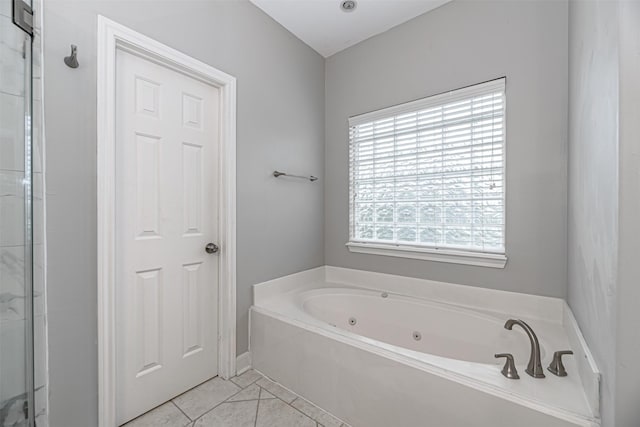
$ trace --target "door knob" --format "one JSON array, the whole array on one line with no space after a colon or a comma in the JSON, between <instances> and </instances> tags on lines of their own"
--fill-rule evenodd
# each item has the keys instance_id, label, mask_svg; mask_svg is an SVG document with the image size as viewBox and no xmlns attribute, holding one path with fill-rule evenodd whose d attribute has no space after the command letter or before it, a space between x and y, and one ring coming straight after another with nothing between
<instances>
[{"instance_id":1,"label":"door knob","mask_svg":"<svg viewBox=\"0 0 640 427\"><path fill-rule=\"evenodd\" d=\"M216 244L212 243L208 243L205 248L205 251L210 254L216 253L219 251L219 247Z\"/></svg>"}]
</instances>

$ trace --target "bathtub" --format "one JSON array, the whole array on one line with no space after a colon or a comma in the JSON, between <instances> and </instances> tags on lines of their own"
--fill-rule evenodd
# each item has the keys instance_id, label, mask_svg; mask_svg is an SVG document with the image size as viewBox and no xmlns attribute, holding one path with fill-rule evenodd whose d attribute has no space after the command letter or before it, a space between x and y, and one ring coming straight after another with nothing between
<instances>
[{"instance_id":1,"label":"bathtub","mask_svg":"<svg viewBox=\"0 0 640 427\"><path fill-rule=\"evenodd\" d=\"M561 300L329 267L323 267L254 286L254 307L250 310L250 349L252 367L355 427L432 427L514 427L599 426L598 401L599 373L566 304ZM532 326L539 338L543 363L546 368L554 351L572 349L575 355L564 359L569 376L561 378L548 373L546 379L534 379L524 372L529 357L530 345L526 333L517 327L510 331L503 328L505 320L514 317L521 318ZM504 359L495 360L494 353L508 352L514 355L521 380L506 379L500 372Z\"/></svg>"}]
</instances>

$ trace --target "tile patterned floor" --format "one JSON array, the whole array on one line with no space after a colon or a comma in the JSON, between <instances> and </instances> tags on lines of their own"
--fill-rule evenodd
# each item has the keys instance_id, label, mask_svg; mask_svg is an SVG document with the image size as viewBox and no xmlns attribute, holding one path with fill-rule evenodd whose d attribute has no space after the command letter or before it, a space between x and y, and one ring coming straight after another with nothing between
<instances>
[{"instance_id":1,"label":"tile patterned floor","mask_svg":"<svg viewBox=\"0 0 640 427\"><path fill-rule=\"evenodd\" d=\"M296 395L253 370L249 370L241 375L233 378L229 381L216 377L196 387L129 422L121 427L349 427L347 424L309 402Z\"/></svg>"}]
</instances>

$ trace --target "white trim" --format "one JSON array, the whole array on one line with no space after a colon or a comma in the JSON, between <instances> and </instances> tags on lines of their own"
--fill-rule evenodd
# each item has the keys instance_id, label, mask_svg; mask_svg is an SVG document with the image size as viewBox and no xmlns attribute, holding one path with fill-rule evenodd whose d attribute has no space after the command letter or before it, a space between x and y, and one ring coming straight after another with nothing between
<instances>
[{"instance_id":1,"label":"white trim","mask_svg":"<svg viewBox=\"0 0 640 427\"><path fill-rule=\"evenodd\" d=\"M443 249L421 248L417 247L389 245L357 242L350 242L346 244L350 252L377 255L407 258L440 262L471 265L484 267L497 268L504 268L507 261L506 255L500 254L484 253Z\"/></svg>"},{"instance_id":2,"label":"white trim","mask_svg":"<svg viewBox=\"0 0 640 427\"><path fill-rule=\"evenodd\" d=\"M383 119L409 112L417 111L441 104L445 100L449 102L467 98L475 95L489 93L498 90L506 90L506 77L502 77L483 83L476 84L462 88L453 90L397 105L354 116L348 118L349 127L374 121L379 119Z\"/></svg>"},{"instance_id":3,"label":"white trim","mask_svg":"<svg viewBox=\"0 0 640 427\"><path fill-rule=\"evenodd\" d=\"M244 353L238 356L236 360L236 366L237 370L236 375L240 375L245 372L251 369L252 364L251 361L251 353L247 351L247 352Z\"/></svg>"},{"instance_id":4,"label":"white trim","mask_svg":"<svg viewBox=\"0 0 640 427\"><path fill-rule=\"evenodd\" d=\"M97 73L97 166L98 216L97 220L98 318L99 427L115 427L116 400L115 289L114 283L115 259L115 94L116 50L122 49L193 77L217 87L221 91L220 174L221 192L219 217L221 225L220 234L219 317L219 347L218 372L221 377L227 379L235 375L236 367L236 145L236 78L102 16L98 16Z\"/></svg>"}]
</instances>

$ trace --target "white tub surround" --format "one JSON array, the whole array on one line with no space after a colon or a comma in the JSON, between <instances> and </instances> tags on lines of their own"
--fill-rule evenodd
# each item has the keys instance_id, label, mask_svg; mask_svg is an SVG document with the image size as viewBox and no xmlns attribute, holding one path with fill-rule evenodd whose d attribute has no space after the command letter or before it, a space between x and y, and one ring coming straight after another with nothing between
<instances>
[{"instance_id":1,"label":"white tub surround","mask_svg":"<svg viewBox=\"0 0 640 427\"><path fill-rule=\"evenodd\" d=\"M511 427L517 425L528 427L575 426L599 426L598 397L599 374L568 307L563 300L333 267L320 267L254 286L254 306L251 310L250 333L252 366L299 394L332 412L354 426L414 426L429 423L451 427L474 425ZM504 322L510 318L520 318L529 323L538 335L546 379L533 379L524 372L529 356L529 341L522 330L504 330ZM546 370L554 351L572 349L576 354L563 358L569 376L560 379ZM500 374L503 361L494 359L494 353L513 353L521 380L509 380Z\"/></svg>"}]
</instances>

